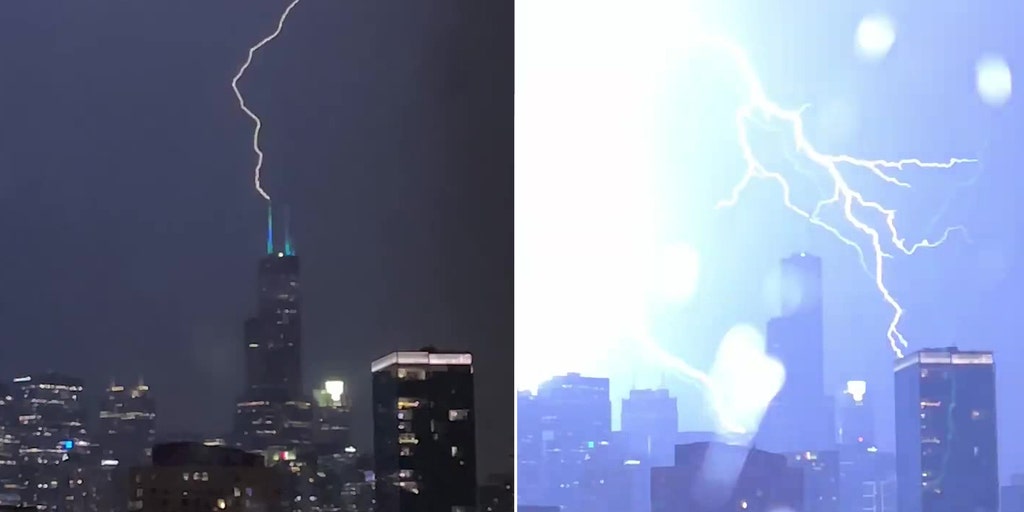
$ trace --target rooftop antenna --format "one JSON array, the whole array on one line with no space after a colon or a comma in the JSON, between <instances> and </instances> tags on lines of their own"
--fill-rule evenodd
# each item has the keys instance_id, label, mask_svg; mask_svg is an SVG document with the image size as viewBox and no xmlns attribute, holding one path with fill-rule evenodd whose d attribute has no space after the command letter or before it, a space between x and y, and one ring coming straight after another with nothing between
<instances>
[{"instance_id":1,"label":"rooftop antenna","mask_svg":"<svg viewBox=\"0 0 1024 512\"><path fill-rule=\"evenodd\" d=\"M290 218L289 209L286 204L284 208L285 224L285 246L284 251L285 255L290 256L294 256L294 251L291 240L290 233Z\"/></svg>"},{"instance_id":2,"label":"rooftop antenna","mask_svg":"<svg viewBox=\"0 0 1024 512\"><path fill-rule=\"evenodd\" d=\"M272 205L268 201L267 218L267 255L274 253L273 234Z\"/></svg>"}]
</instances>

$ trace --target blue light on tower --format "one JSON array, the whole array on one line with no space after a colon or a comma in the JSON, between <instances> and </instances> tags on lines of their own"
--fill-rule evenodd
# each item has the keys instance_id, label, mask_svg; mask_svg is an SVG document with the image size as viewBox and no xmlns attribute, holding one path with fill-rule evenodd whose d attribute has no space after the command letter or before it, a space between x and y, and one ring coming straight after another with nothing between
<instances>
[{"instance_id":1,"label":"blue light on tower","mask_svg":"<svg viewBox=\"0 0 1024 512\"><path fill-rule=\"evenodd\" d=\"M63 440L60 445L63 450L68 451L72 450L74 447L74 441L72 440Z\"/></svg>"}]
</instances>

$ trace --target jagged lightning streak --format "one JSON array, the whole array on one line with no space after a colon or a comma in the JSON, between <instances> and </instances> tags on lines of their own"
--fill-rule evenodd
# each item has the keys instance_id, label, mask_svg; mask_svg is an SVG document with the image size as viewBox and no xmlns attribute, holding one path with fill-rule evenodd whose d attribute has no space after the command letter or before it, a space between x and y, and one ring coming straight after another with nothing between
<instances>
[{"instance_id":1,"label":"jagged lightning streak","mask_svg":"<svg viewBox=\"0 0 1024 512\"><path fill-rule=\"evenodd\" d=\"M290 13L300 0L292 0L285 9L280 17L275 31L250 48L245 61L231 81L231 86L235 94L240 107L255 124L252 140L253 151L257 156L257 161L254 171L254 184L257 191L268 202L271 198L261 186L261 173L264 156L259 144L259 137L262 127L262 123L260 119L253 111L248 108L238 87L238 83L252 62L255 53L262 47L276 38L282 31L287 18Z\"/></svg>"},{"instance_id":2,"label":"jagged lightning streak","mask_svg":"<svg viewBox=\"0 0 1024 512\"><path fill-rule=\"evenodd\" d=\"M893 176L890 172L908 167L940 169L948 169L960 164L977 162L973 159L952 158L945 162L928 162L913 158L892 161L859 159L848 155L830 155L819 152L810 142L805 132L802 114L805 108L793 109L783 108L768 97L749 59L739 46L721 37L700 35L691 41L697 46L713 48L725 52L739 72L748 92L747 101L737 109L735 117L740 147L746 164L745 173L733 189L730 197L718 203L717 208L731 207L738 203L740 195L754 179L768 179L777 182L782 190L782 200L786 208L833 235L843 243L856 249L861 257L862 265L867 269L864 251L858 243L843 235L838 228L822 220L820 214L824 208L833 205L841 205L844 220L857 231L868 236L873 269L868 270L881 297L894 311L887 330L887 337L896 356L901 358L908 343L898 327L905 311L887 287L884 271L886 259L892 257L882 248L883 238L887 238L898 251L909 256L921 249L937 247L946 241L953 232L965 230L959 226L946 229L940 238L934 241L926 239L909 245L896 226L896 210L866 198L848 183L839 169L840 164L866 171L893 186L909 188L909 184ZM780 173L768 170L755 155L749 140L748 123L768 123L773 121L784 123L791 127L795 151L826 172L832 184L831 196L818 202L810 213L792 203L790 184ZM880 215L885 219L885 234L862 219L857 209L865 209Z\"/></svg>"}]
</instances>

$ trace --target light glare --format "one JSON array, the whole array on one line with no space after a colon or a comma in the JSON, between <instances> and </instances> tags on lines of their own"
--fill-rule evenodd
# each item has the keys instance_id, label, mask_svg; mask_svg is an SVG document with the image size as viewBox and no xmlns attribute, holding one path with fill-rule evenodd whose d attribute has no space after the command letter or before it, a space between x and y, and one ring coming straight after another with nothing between
<instances>
[{"instance_id":1,"label":"light glare","mask_svg":"<svg viewBox=\"0 0 1024 512\"><path fill-rule=\"evenodd\" d=\"M896 36L896 30L892 21L888 16L881 14L873 14L862 19L856 30L856 46L857 54L866 61L879 61L886 57L894 44Z\"/></svg>"},{"instance_id":2,"label":"light glare","mask_svg":"<svg viewBox=\"0 0 1024 512\"><path fill-rule=\"evenodd\" d=\"M1009 65L1002 57L994 56L985 56L978 60L976 67L976 89L983 102L992 107L1001 107L1009 101L1012 93L1012 75Z\"/></svg>"}]
</instances>

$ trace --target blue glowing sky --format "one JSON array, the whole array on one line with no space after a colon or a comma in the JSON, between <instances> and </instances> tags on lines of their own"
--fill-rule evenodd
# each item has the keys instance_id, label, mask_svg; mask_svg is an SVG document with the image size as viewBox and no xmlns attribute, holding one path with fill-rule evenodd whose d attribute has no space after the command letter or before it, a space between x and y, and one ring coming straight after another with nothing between
<instances>
[{"instance_id":1,"label":"blue glowing sky","mask_svg":"<svg viewBox=\"0 0 1024 512\"><path fill-rule=\"evenodd\" d=\"M1015 465L1024 447L1011 433L1024 423L1024 412L1014 408L1009 391L1024 386L1024 351L1016 350L1017 319L1015 297L1024 276L1012 263L1019 258L1016 165L1020 116L1014 98L1004 105L986 104L978 90L976 66L988 54L1016 63L1010 20L1020 18L1024 6L992 2L825 2L806 0L759 2L733 0L713 9L697 6L646 13L606 10L600 7L561 10L526 4L517 9L516 302L517 386L530 386L551 372L579 371L612 377L616 393L665 381L680 398L683 428L708 428L700 390L633 343L622 342L633 323L622 318L640 310L660 347L708 372L724 333L740 323L760 328L777 309L765 296L773 267L782 256L806 250L824 258L827 384L838 395L846 380L863 378L876 405L881 448L892 449L892 353L885 333L893 314L859 264L857 252L782 206L779 186L767 180L753 181L732 209L716 210L745 170L734 117L747 92L734 63L718 55L696 53L654 72L658 44L712 26L744 48L768 96L785 108L810 104L803 116L809 140L822 152L890 160L909 158L943 162L955 157L980 159L980 163L947 169L908 169L892 173L913 187L897 188L856 169L842 169L852 187L898 211L898 225L909 242L940 237L947 226L964 225L970 239L955 234L941 247L886 261L887 286L907 312L901 325L911 349L948 345L997 351L1001 456L1003 474L1024 469ZM810 209L830 191L820 168L792 153L792 132L785 124L770 123L752 130L752 146L767 167L783 172L793 185L794 202ZM657 246L685 244L698 255L697 285L691 300L650 309L628 298L666 271L640 255L651 239ZM859 22L877 12L887 15L895 27L895 41L885 58L869 62L854 45ZM880 228L882 218L864 216ZM838 215L823 217L838 226Z\"/></svg>"}]
</instances>

